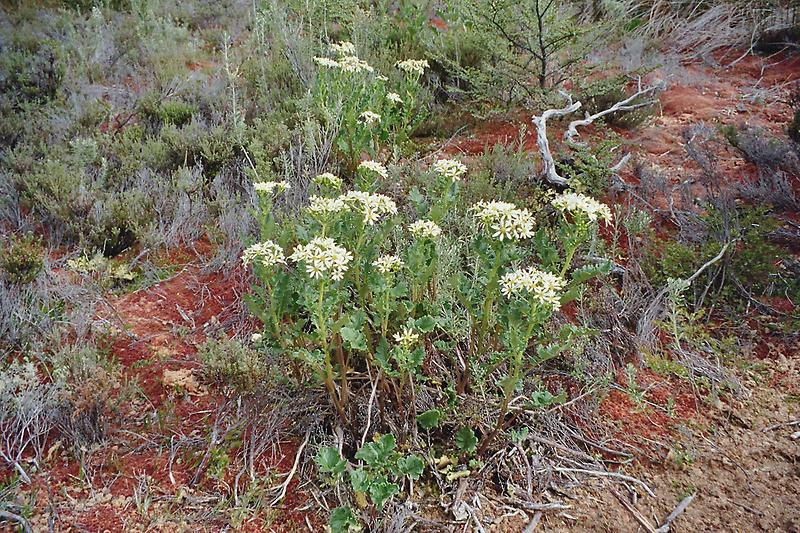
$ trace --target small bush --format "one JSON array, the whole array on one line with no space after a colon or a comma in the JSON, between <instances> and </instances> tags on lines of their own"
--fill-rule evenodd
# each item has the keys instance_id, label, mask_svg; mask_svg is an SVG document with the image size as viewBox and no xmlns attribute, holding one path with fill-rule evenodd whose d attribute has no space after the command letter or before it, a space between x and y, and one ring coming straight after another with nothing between
<instances>
[{"instance_id":1,"label":"small bush","mask_svg":"<svg viewBox=\"0 0 800 533\"><path fill-rule=\"evenodd\" d=\"M238 341L223 337L216 339L212 338L208 340L198 348L198 356L203 363L203 374L208 381L222 387L226 390L240 394L246 394L251 393L264 381L268 374L268 367L262 354L255 350L244 345Z\"/></svg>"},{"instance_id":2,"label":"small bush","mask_svg":"<svg viewBox=\"0 0 800 533\"><path fill-rule=\"evenodd\" d=\"M44 252L39 240L31 234L20 237L13 236L6 244L0 246L0 269L11 283L20 284L27 284L33 282L43 270L44 264Z\"/></svg>"}]
</instances>

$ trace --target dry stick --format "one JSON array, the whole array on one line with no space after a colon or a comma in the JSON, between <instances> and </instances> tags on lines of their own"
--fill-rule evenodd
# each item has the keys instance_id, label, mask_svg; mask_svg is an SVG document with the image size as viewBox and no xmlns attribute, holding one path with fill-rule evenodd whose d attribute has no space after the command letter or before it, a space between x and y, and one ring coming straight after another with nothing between
<instances>
[{"instance_id":1,"label":"dry stick","mask_svg":"<svg viewBox=\"0 0 800 533\"><path fill-rule=\"evenodd\" d=\"M655 318L656 311L661 304L662 299L669 291L669 285L660 291L642 315L638 326L640 338L641 338L643 323L645 319L654 320ZM725 253L729 247L734 241L727 242L716 256L708 261L703 265L693 274L685 280L689 285L695 280L708 268L723 258ZM652 329L648 328L648 332Z\"/></svg>"},{"instance_id":2,"label":"dry stick","mask_svg":"<svg viewBox=\"0 0 800 533\"><path fill-rule=\"evenodd\" d=\"M671 524L690 504L694 498L696 494L690 494L683 499L679 504L667 517L662 525L657 529L656 528L656 533L668 533L670 529Z\"/></svg>"},{"instance_id":3,"label":"dry stick","mask_svg":"<svg viewBox=\"0 0 800 533\"><path fill-rule=\"evenodd\" d=\"M280 489L279 493L276 497L269 505L274 506L285 497L288 487L292 480L298 468L303 451L310 439L311 430L309 429L306 433L305 439L297 451L295 459L292 468L289 473L286 480L278 487L272 490Z\"/></svg>"},{"instance_id":4,"label":"dry stick","mask_svg":"<svg viewBox=\"0 0 800 533\"><path fill-rule=\"evenodd\" d=\"M533 533L537 526L542 516L542 511L537 511L534 515L533 519L529 523L524 530L523 533Z\"/></svg>"},{"instance_id":5,"label":"dry stick","mask_svg":"<svg viewBox=\"0 0 800 533\"><path fill-rule=\"evenodd\" d=\"M581 473L589 475L593 475L603 477L610 477L619 479L639 485L652 497L656 497L654 493L646 483L636 478L622 474L607 471L572 468L554 467L554 470L560 472L565 473L569 472L576 473Z\"/></svg>"},{"instance_id":6,"label":"dry stick","mask_svg":"<svg viewBox=\"0 0 800 533\"><path fill-rule=\"evenodd\" d=\"M613 489L611 489L612 494L616 497L625 508L642 527L649 533L656 533L656 530L638 510L626 500L623 496Z\"/></svg>"},{"instance_id":7,"label":"dry stick","mask_svg":"<svg viewBox=\"0 0 800 533\"><path fill-rule=\"evenodd\" d=\"M18 523L25 533L34 533L28 521L24 517L11 512L10 511L0 510L0 521L12 521Z\"/></svg>"},{"instance_id":8,"label":"dry stick","mask_svg":"<svg viewBox=\"0 0 800 533\"><path fill-rule=\"evenodd\" d=\"M641 84L641 78L639 78L637 92L625 99L616 103L609 108L601 111L592 115L586 115L584 119L576 120L570 122L563 138L565 142L576 144L583 144L575 141L575 137L578 135L577 128L587 126L606 115L619 111L631 111L651 105L656 102L653 100L649 100L635 104L631 103L639 98L652 93L659 89L663 88L663 84L657 84L642 89Z\"/></svg>"},{"instance_id":9,"label":"dry stick","mask_svg":"<svg viewBox=\"0 0 800 533\"><path fill-rule=\"evenodd\" d=\"M536 128L537 136L537 143L543 162L543 169L542 174L547 181L554 185L563 186L567 186L567 180L559 175L556 170L555 162L551 152L547 136L546 121L552 117L560 117L577 111L581 106L581 102L572 102L572 98L568 94L561 92L568 100L568 105L560 109L549 109L544 111L541 116L533 116L532 121Z\"/></svg>"},{"instance_id":10,"label":"dry stick","mask_svg":"<svg viewBox=\"0 0 800 533\"><path fill-rule=\"evenodd\" d=\"M362 436L361 443L361 447L363 447L365 443L371 423L372 411L373 403L375 399L376 392L377 386L380 380L382 371L380 369L373 384L373 385L368 405L366 425Z\"/></svg>"}]
</instances>

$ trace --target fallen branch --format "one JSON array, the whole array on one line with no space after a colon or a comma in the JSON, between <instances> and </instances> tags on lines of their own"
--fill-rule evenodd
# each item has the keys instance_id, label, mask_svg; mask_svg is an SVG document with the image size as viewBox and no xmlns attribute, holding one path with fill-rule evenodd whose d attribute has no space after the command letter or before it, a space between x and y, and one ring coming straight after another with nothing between
<instances>
[{"instance_id":1,"label":"fallen branch","mask_svg":"<svg viewBox=\"0 0 800 533\"><path fill-rule=\"evenodd\" d=\"M311 432L309 429L306 434L304 441L297 450L295 459L293 465L284 482L279 486L272 490L276 490L280 489L278 495L274 498L270 504L273 507L285 497L288 487L292 480L298 468L303 451L309 441Z\"/></svg>"},{"instance_id":2,"label":"fallen branch","mask_svg":"<svg viewBox=\"0 0 800 533\"><path fill-rule=\"evenodd\" d=\"M606 115L620 111L631 111L654 104L657 100L653 99L633 104L635 100L654 93L658 90L662 89L664 85L661 83L644 88L641 85L641 78L638 79L637 86L637 92L625 99L616 103L609 108L601 111L592 115L587 114L583 119L571 121L563 137L565 142L576 144L582 144L574 140L578 136L577 128L587 126Z\"/></svg>"},{"instance_id":3,"label":"fallen branch","mask_svg":"<svg viewBox=\"0 0 800 533\"><path fill-rule=\"evenodd\" d=\"M9 522L7 521L16 522L20 526L25 533L34 533L28 521L24 517L8 511L0 510L0 522Z\"/></svg>"},{"instance_id":4,"label":"fallen branch","mask_svg":"<svg viewBox=\"0 0 800 533\"><path fill-rule=\"evenodd\" d=\"M656 533L669 533L671 523L688 507L694 498L696 494L690 494L683 499L678 505L667 517L664 522L656 531Z\"/></svg>"},{"instance_id":5,"label":"fallen branch","mask_svg":"<svg viewBox=\"0 0 800 533\"><path fill-rule=\"evenodd\" d=\"M642 487L649 496L656 497L655 494L646 483L636 478L622 474L607 471L572 468L554 467L555 471L563 473L580 473L588 475L592 475L602 477L609 477L618 479L636 484Z\"/></svg>"},{"instance_id":6,"label":"fallen branch","mask_svg":"<svg viewBox=\"0 0 800 533\"><path fill-rule=\"evenodd\" d=\"M559 186L567 186L567 180L559 175L556 170L555 162L551 152L547 135L546 121L551 118L564 116L578 110L582 106L581 102L572 102L572 98L568 94L561 92L568 99L568 105L559 109L550 109L546 110L539 116L533 116L532 121L536 128L537 138L537 143L543 162L543 167L542 174L549 183Z\"/></svg>"},{"instance_id":7,"label":"fallen branch","mask_svg":"<svg viewBox=\"0 0 800 533\"><path fill-rule=\"evenodd\" d=\"M616 490L611 489L612 494L618 499L623 506L644 529L648 533L656 533L655 529L643 515L629 502L620 494Z\"/></svg>"}]
</instances>

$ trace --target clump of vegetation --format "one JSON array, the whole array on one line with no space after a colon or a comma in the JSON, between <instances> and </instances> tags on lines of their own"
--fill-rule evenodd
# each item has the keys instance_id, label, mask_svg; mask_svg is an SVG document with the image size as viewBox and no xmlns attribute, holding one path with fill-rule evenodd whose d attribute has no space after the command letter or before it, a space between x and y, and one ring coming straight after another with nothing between
<instances>
[{"instance_id":1,"label":"clump of vegetation","mask_svg":"<svg viewBox=\"0 0 800 533\"><path fill-rule=\"evenodd\" d=\"M0 268L9 282L17 284L27 284L32 282L37 278L44 268L44 252L39 241L34 235L29 234L21 237L13 236L0 247Z\"/></svg>"}]
</instances>

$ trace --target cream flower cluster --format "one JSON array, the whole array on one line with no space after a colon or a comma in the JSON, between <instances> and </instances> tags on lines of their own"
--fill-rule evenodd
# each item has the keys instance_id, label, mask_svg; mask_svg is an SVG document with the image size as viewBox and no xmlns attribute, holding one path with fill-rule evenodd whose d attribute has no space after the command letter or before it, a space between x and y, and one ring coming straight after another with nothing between
<instances>
[{"instance_id":1,"label":"cream flower cluster","mask_svg":"<svg viewBox=\"0 0 800 533\"><path fill-rule=\"evenodd\" d=\"M399 271L404 265L403 260L394 255L385 255L377 258L372 264L381 274L387 274Z\"/></svg>"},{"instance_id":2,"label":"cream flower cluster","mask_svg":"<svg viewBox=\"0 0 800 533\"><path fill-rule=\"evenodd\" d=\"M297 245L289 258L296 262L304 262L306 266L306 272L311 278L319 279L326 275L336 282L342 280L353 257L348 250L340 246L331 238L319 237L313 239L306 245Z\"/></svg>"},{"instance_id":3,"label":"cream flower cluster","mask_svg":"<svg viewBox=\"0 0 800 533\"><path fill-rule=\"evenodd\" d=\"M269 240L264 242L251 245L243 251L242 260L245 265L252 264L257 262L266 267L270 267L279 264L285 264L285 257L283 249L277 244Z\"/></svg>"},{"instance_id":4,"label":"cream flower cluster","mask_svg":"<svg viewBox=\"0 0 800 533\"><path fill-rule=\"evenodd\" d=\"M381 115L368 110L363 112L359 116L359 121L364 124L371 125L381 120Z\"/></svg>"},{"instance_id":5,"label":"cream flower cluster","mask_svg":"<svg viewBox=\"0 0 800 533\"><path fill-rule=\"evenodd\" d=\"M559 276L530 267L509 272L500 278L501 293L507 297L510 297L524 293L532 294L541 305L548 306L556 310L560 308L560 296L566 284L565 280Z\"/></svg>"},{"instance_id":6,"label":"cream flower cluster","mask_svg":"<svg viewBox=\"0 0 800 533\"><path fill-rule=\"evenodd\" d=\"M394 65L401 70L409 74L423 75L425 69L429 67L429 64L427 60L422 60L406 59L408 60L399 61Z\"/></svg>"},{"instance_id":7,"label":"cream flower cluster","mask_svg":"<svg viewBox=\"0 0 800 533\"><path fill-rule=\"evenodd\" d=\"M314 181L320 186L327 187L335 189L340 189L343 184L343 179L329 172L328 172L315 176Z\"/></svg>"},{"instance_id":8,"label":"cream flower cluster","mask_svg":"<svg viewBox=\"0 0 800 533\"><path fill-rule=\"evenodd\" d=\"M379 175L385 179L388 177L388 170L381 163L370 160L362 161L358 166L358 170L363 170L374 173Z\"/></svg>"},{"instance_id":9,"label":"cream flower cluster","mask_svg":"<svg viewBox=\"0 0 800 533\"><path fill-rule=\"evenodd\" d=\"M362 214L367 225L374 225L383 215L393 215L397 213L397 207L395 202L387 196L380 194L373 194L361 191L350 191L344 195L339 197L346 205Z\"/></svg>"},{"instance_id":10,"label":"cream flower cluster","mask_svg":"<svg viewBox=\"0 0 800 533\"><path fill-rule=\"evenodd\" d=\"M433 239L441 235L442 230L435 222L428 220L417 220L408 227L411 234L419 238L424 238Z\"/></svg>"},{"instance_id":11,"label":"cream flower cluster","mask_svg":"<svg viewBox=\"0 0 800 533\"><path fill-rule=\"evenodd\" d=\"M462 163L456 160L442 159L434 163L431 168L437 174L453 182L460 181L462 175L467 171L467 167Z\"/></svg>"},{"instance_id":12,"label":"cream flower cluster","mask_svg":"<svg viewBox=\"0 0 800 533\"><path fill-rule=\"evenodd\" d=\"M578 193L570 192L565 192L551 201L552 205L559 210L563 212L567 211L571 213L584 213L591 221L595 221L599 218L608 223L612 221L612 214L610 208L606 205L590 197Z\"/></svg>"},{"instance_id":13,"label":"cream flower cluster","mask_svg":"<svg viewBox=\"0 0 800 533\"><path fill-rule=\"evenodd\" d=\"M396 104L401 105L403 104L403 100L399 94L393 92L389 92L386 96L387 100L391 102Z\"/></svg>"},{"instance_id":14,"label":"cream flower cluster","mask_svg":"<svg viewBox=\"0 0 800 533\"><path fill-rule=\"evenodd\" d=\"M341 41L343 42L329 44L329 49L333 54L341 56L356 56L356 50L354 44L348 41Z\"/></svg>"},{"instance_id":15,"label":"cream flower cluster","mask_svg":"<svg viewBox=\"0 0 800 533\"><path fill-rule=\"evenodd\" d=\"M308 211L314 215L317 215L325 217L348 210L348 206L342 198L343 197L333 198L328 198L312 195L309 199Z\"/></svg>"},{"instance_id":16,"label":"cream flower cluster","mask_svg":"<svg viewBox=\"0 0 800 533\"><path fill-rule=\"evenodd\" d=\"M325 57L314 57L314 62L318 65L322 67L334 69L340 68L340 63L333 59Z\"/></svg>"},{"instance_id":17,"label":"cream flower cluster","mask_svg":"<svg viewBox=\"0 0 800 533\"><path fill-rule=\"evenodd\" d=\"M483 202L476 203L472 208L475 212L474 216L482 226L492 232L492 237L502 240L510 239L517 240L529 238L534 235L534 217L527 209L520 209L513 203L497 201Z\"/></svg>"},{"instance_id":18,"label":"cream flower cluster","mask_svg":"<svg viewBox=\"0 0 800 533\"><path fill-rule=\"evenodd\" d=\"M373 67L366 62L353 55L343 56L338 62L338 65L341 70L345 72L351 72L355 73L362 72L367 72L371 73L374 72Z\"/></svg>"},{"instance_id":19,"label":"cream flower cluster","mask_svg":"<svg viewBox=\"0 0 800 533\"><path fill-rule=\"evenodd\" d=\"M395 341L402 347L407 350L410 350L418 342L420 337L418 333L414 332L412 328L407 327L403 327L401 332L397 332L393 337Z\"/></svg>"},{"instance_id":20,"label":"cream flower cluster","mask_svg":"<svg viewBox=\"0 0 800 533\"><path fill-rule=\"evenodd\" d=\"M338 69L344 72L352 73L367 72L371 73L374 72L373 67L366 62L353 55L346 55L337 60L325 57L314 57L315 63L321 67L333 69Z\"/></svg>"},{"instance_id":21,"label":"cream flower cluster","mask_svg":"<svg viewBox=\"0 0 800 533\"><path fill-rule=\"evenodd\" d=\"M257 192L269 194L273 193L278 194L286 190L291 189L291 186L288 182L284 181L277 182L273 181L267 181L265 182L258 182L254 183L254 188Z\"/></svg>"}]
</instances>

